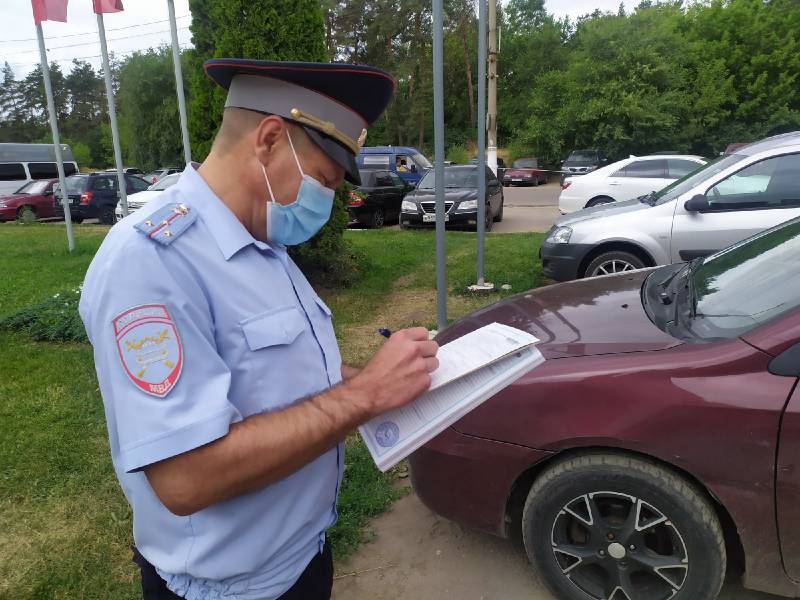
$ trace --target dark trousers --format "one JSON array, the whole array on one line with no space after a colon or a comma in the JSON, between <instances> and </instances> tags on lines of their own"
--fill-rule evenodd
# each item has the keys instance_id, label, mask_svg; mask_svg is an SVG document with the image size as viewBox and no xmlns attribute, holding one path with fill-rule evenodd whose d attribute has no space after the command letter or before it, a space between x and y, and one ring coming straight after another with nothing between
<instances>
[{"instance_id":1,"label":"dark trousers","mask_svg":"<svg viewBox=\"0 0 800 600\"><path fill-rule=\"evenodd\" d=\"M333 573L332 554L329 541L326 541L323 552L312 559L297 581L279 600L329 600L331 595L333 579ZM165 582L158 574L154 566L149 563L134 546L133 551L133 560L140 567L142 586L143 600L182 600L182 598L168 589Z\"/></svg>"}]
</instances>

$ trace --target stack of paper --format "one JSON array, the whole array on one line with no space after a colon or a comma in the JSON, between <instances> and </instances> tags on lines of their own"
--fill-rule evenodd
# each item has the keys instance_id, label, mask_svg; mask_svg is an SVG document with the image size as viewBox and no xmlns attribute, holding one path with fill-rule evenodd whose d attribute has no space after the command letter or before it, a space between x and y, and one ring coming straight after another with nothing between
<instances>
[{"instance_id":1,"label":"stack of paper","mask_svg":"<svg viewBox=\"0 0 800 600\"><path fill-rule=\"evenodd\" d=\"M398 462L490 397L545 360L535 345L540 340L526 332L500 323L492 323L440 347L438 356L440 367L432 373L432 384L428 391L410 404L383 414L362 425L359 430L379 469L385 472Z\"/></svg>"}]
</instances>

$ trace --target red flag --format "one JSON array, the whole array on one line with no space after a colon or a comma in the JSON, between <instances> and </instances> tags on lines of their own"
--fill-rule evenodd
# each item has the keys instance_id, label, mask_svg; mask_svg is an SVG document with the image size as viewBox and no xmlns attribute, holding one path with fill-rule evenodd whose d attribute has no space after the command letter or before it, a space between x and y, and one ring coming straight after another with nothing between
<instances>
[{"instance_id":1,"label":"red flag","mask_svg":"<svg viewBox=\"0 0 800 600\"><path fill-rule=\"evenodd\" d=\"M67 6L68 0L31 0L34 19L37 26L42 21L47 20L65 22L67 21Z\"/></svg>"},{"instance_id":2,"label":"red flag","mask_svg":"<svg viewBox=\"0 0 800 600\"><path fill-rule=\"evenodd\" d=\"M106 13L113 13L123 11L122 0L93 0L93 6L95 14Z\"/></svg>"}]
</instances>

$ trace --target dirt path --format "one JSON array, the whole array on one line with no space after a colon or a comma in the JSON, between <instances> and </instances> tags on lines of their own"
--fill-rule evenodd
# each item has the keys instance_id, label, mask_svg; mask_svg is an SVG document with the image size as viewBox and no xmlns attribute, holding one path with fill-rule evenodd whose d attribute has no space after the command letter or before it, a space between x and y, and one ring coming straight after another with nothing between
<instances>
[{"instance_id":1,"label":"dirt path","mask_svg":"<svg viewBox=\"0 0 800 600\"><path fill-rule=\"evenodd\" d=\"M436 600L448 598L463 600L553 600L528 564L523 549L511 542L469 530L433 514L412 493L395 503L393 509L373 521L374 540L366 544L350 559L337 564L333 600ZM725 587L719 600L778 600L778 597L743 590L734 576Z\"/></svg>"}]
</instances>

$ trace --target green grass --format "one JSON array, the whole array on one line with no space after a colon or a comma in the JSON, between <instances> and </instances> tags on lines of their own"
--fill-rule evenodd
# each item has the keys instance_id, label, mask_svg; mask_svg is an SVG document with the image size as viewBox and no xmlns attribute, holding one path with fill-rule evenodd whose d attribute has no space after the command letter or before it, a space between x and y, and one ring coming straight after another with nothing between
<instances>
[{"instance_id":1,"label":"green grass","mask_svg":"<svg viewBox=\"0 0 800 600\"><path fill-rule=\"evenodd\" d=\"M104 415L93 366L91 347L87 344L36 342L23 333L0 331L0 417L4 426L0 442L0 598L140 598L137 569L130 561L131 514L117 483L110 460ZM385 324L393 328L414 324L432 326L435 322L435 238L432 231L348 231L347 238L363 260L360 278L352 288L322 291L335 313L334 323L344 356L354 364L365 362L382 341L374 326ZM14 223L0 226L0 253L4 258L5 274L0 280L0 318L79 284L107 229L99 226L76 226L77 251L68 254L63 225L21 225ZM511 283L512 291L477 297L464 294L464 287L475 280L475 233L447 232L449 317L455 318L502 295L534 287L543 282L536 255L541 234L489 235L486 244L486 279L496 284ZM392 485L393 475L380 475L360 440L355 435L347 440L346 474L339 501L339 522L330 533L338 559L353 551L368 535L367 520L387 509L401 492Z\"/></svg>"}]
</instances>

